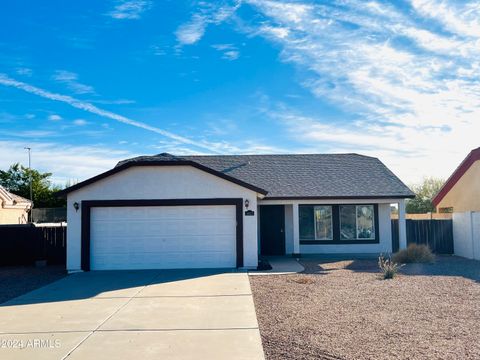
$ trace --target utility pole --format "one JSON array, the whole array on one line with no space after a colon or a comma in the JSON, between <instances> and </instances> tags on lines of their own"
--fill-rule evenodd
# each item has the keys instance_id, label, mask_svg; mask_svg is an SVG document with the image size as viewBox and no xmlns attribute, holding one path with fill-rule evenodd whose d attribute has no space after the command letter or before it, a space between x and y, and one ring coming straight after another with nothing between
<instances>
[{"instance_id":1,"label":"utility pole","mask_svg":"<svg viewBox=\"0 0 480 360\"><path fill-rule=\"evenodd\" d=\"M31 209L33 209L33 191L31 166L31 148L29 147L24 147L28 152L28 165L29 173L30 191Z\"/></svg>"}]
</instances>

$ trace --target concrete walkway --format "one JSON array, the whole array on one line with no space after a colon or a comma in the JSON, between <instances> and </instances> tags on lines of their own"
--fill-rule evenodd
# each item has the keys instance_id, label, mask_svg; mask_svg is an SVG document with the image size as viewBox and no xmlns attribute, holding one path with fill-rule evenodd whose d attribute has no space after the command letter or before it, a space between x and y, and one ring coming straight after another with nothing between
<instances>
[{"instance_id":1,"label":"concrete walkway","mask_svg":"<svg viewBox=\"0 0 480 360\"><path fill-rule=\"evenodd\" d=\"M266 258L272 268L271 270L261 270L249 271L249 275L284 275L300 273L304 271L304 267L294 258L289 256L270 256Z\"/></svg>"},{"instance_id":2,"label":"concrete walkway","mask_svg":"<svg viewBox=\"0 0 480 360\"><path fill-rule=\"evenodd\" d=\"M178 359L264 359L263 351L248 277L246 273L209 271L203 270L173 270L169 271L130 271L94 272L74 274L56 282L0 305L0 359L6 359Z\"/></svg>"}]
</instances>

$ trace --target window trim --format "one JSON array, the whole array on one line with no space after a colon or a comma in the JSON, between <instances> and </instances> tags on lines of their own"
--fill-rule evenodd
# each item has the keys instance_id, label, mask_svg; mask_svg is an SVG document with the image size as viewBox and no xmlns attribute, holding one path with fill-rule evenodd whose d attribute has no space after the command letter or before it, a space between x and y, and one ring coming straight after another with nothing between
<instances>
[{"instance_id":1,"label":"window trim","mask_svg":"<svg viewBox=\"0 0 480 360\"><path fill-rule=\"evenodd\" d=\"M333 240L323 240L300 238L300 245L335 245L366 244L376 244L380 243L379 228L379 223L378 204L366 203L354 204L348 203L340 204L299 204L299 206L311 206L313 209L317 206L332 206L332 212ZM374 212L374 217L375 239L360 239L340 240L340 206L346 206L348 205L357 206L368 205L373 206ZM314 236L316 231L314 230Z\"/></svg>"}]
</instances>

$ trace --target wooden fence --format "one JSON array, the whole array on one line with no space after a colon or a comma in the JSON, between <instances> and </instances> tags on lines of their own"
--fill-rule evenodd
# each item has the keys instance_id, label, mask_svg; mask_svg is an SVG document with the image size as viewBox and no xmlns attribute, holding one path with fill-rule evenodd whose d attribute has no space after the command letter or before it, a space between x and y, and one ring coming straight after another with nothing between
<instances>
[{"instance_id":1,"label":"wooden fence","mask_svg":"<svg viewBox=\"0 0 480 360\"><path fill-rule=\"evenodd\" d=\"M433 252L439 254L454 254L453 227L452 220L413 220L407 219L406 224L407 246L412 243L428 245ZM392 233L392 238L393 252L397 252L399 248L398 225L398 219L391 219Z\"/></svg>"},{"instance_id":2,"label":"wooden fence","mask_svg":"<svg viewBox=\"0 0 480 360\"><path fill-rule=\"evenodd\" d=\"M0 266L13 265L32 265L38 260L46 260L49 265L53 264L62 265L66 263L66 224L46 224L42 225L28 224L23 225L0 225Z\"/></svg>"}]
</instances>

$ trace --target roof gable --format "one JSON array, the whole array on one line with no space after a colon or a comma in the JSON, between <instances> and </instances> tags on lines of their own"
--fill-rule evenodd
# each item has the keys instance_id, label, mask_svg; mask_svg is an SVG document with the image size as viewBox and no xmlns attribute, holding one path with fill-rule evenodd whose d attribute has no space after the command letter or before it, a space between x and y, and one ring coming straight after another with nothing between
<instances>
[{"instance_id":1,"label":"roof gable","mask_svg":"<svg viewBox=\"0 0 480 360\"><path fill-rule=\"evenodd\" d=\"M8 191L2 186L0 186L0 205L3 203L4 206L24 206L29 207L31 203L31 201Z\"/></svg>"},{"instance_id":2,"label":"roof gable","mask_svg":"<svg viewBox=\"0 0 480 360\"><path fill-rule=\"evenodd\" d=\"M119 162L116 167L103 173L67 188L57 193L60 197L91 184L120 172L129 168L137 166L191 166L198 169L243 187L266 196L267 191L263 189L226 174L220 172L190 160L164 153L156 159L145 160L141 157Z\"/></svg>"},{"instance_id":3,"label":"roof gable","mask_svg":"<svg viewBox=\"0 0 480 360\"><path fill-rule=\"evenodd\" d=\"M435 208L453 187L475 162L480 160L480 147L471 151L467 156L451 175L433 199L432 202Z\"/></svg>"}]
</instances>

